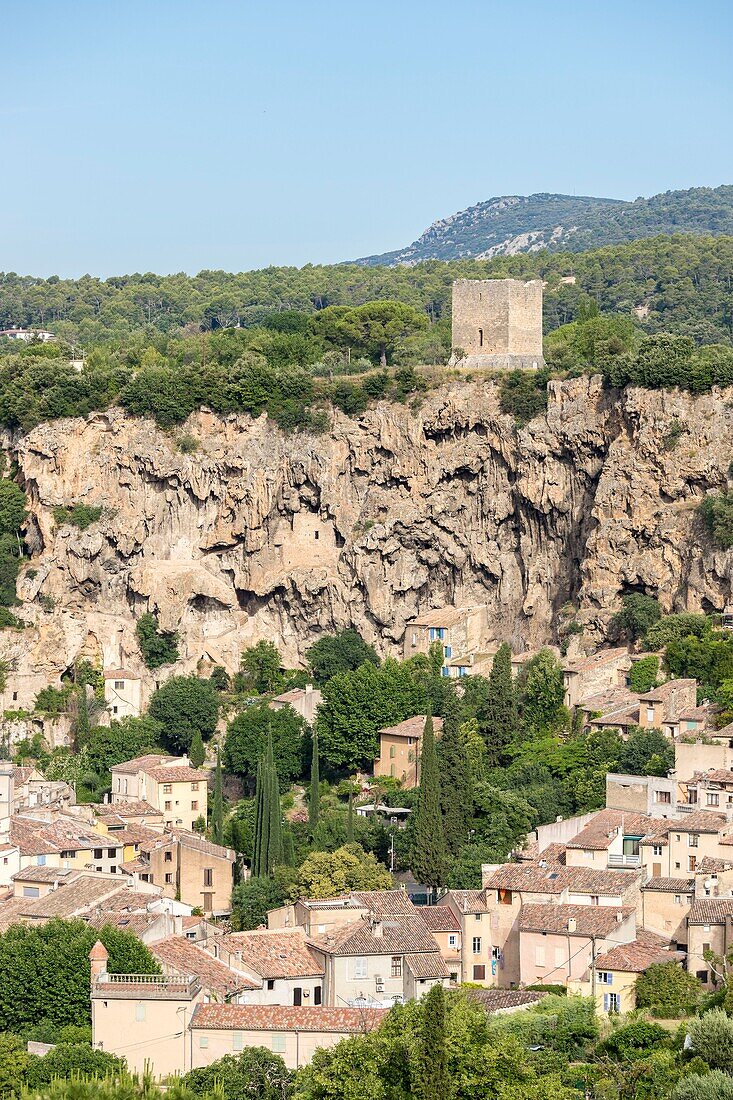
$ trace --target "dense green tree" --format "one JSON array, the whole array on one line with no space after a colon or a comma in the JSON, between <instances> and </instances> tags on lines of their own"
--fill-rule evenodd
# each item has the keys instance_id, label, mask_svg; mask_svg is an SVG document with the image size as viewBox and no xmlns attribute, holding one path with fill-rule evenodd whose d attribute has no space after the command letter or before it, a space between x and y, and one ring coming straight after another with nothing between
<instances>
[{"instance_id":1,"label":"dense green tree","mask_svg":"<svg viewBox=\"0 0 733 1100\"><path fill-rule=\"evenodd\" d=\"M280 689L283 682L282 663L279 651L273 643L265 641L259 641L256 645L244 651L241 658L241 667L246 683L251 691L257 694L270 693Z\"/></svg>"},{"instance_id":2,"label":"dense green tree","mask_svg":"<svg viewBox=\"0 0 733 1100\"><path fill-rule=\"evenodd\" d=\"M632 692L643 694L651 690L657 684L659 671L659 658L655 655L650 655L641 658L633 663L629 675L629 687Z\"/></svg>"},{"instance_id":3,"label":"dense green tree","mask_svg":"<svg viewBox=\"0 0 733 1100\"><path fill-rule=\"evenodd\" d=\"M348 844L331 852L315 851L310 854L300 867L297 880L297 896L316 898L333 897L351 890L384 890L393 887L392 876L385 866L379 862L373 854L365 851L359 844Z\"/></svg>"},{"instance_id":4,"label":"dense green tree","mask_svg":"<svg viewBox=\"0 0 733 1100\"><path fill-rule=\"evenodd\" d=\"M111 767L145 753L160 748L162 735L161 727L158 722L146 715L138 718L129 716L118 720L112 720L109 726L95 725L91 731L88 748L90 766L97 774L107 780Z\"/></svg>"},{"instance_id":5,"label":"dense green tree","mask_svg":"<svg viewBox=\"0 0 733 1100\"><path fill-rule=\"evenodd\" d=\"M224 839L224 819L223 802L222 773L220 749L217 747L214 787L210 824L212 841L216 844L222 844Z\"/></svg>"},{"instance_id":6,"label":"dense green tree","mask_svg":"<svg viewBox=\"0 0 733 1100\"><path fill-rule=\"evenodd\" d=\"M294 1076L286 1067L282 1058L263 1047L251 1047L236 1055L228 1055L203 1067L192 1069L182 1079L183 1085L193 1096L205 1100L215 1095L222 1100L286 1100L291 1094Z\"/></svg>"},{"instance_id":7,"label":"dense green tree","mask_svg":"<svg viewBox=\"0 0 733 1100\"><path fill-rule=\"evenodd\" d=\"M178 635L174 632L160 631L156 617L150 613L144 613L139 619L136 625L136 631L138 642L144 662L149 669L154 670L167 664L171 664L179 659L178 643Z\"/></svg>"},{"instance_id":8,"label":"dense green tree","mask_svg":"<svg viewBox=\"0 0 733 1100\"><path fill-rule=\"evenodd\" d=\"M444 884L447 867L447 859L441 812L441 787L432 716L428 715L425 722L419 764L419 795L413 823L412 847L410 865L417 880L435 889Z\"/></svg>"},{"instance_id":9,"label":"dense green tree","mask_svg":"<svg viewBox=\"0 0 733 1100\"><path fill-rule=\"evenodd\" d=\"M543 650L526 663L521 701L521 711L523 723L528 730L536 733L556 730L568 721L568 715L563 703L564 699L564 686L562 669L559 662L550 650Z\"/></svg>"},{"instance_id":10,"label":"dense green tree","mask_svg":"<svg viewBox=\"0 0 733 1100\"><path fill-rule=\"evenodd\" d=\"M4 1098L19 1095L26 1078L26 1073L33 1056L29 1054L23 1041L16 1035L9 1033L0 1033L0 1097Z\"/></svg>"},{"instance_id":11,"label":"dense green tree","mask_svg":"<svg viewBox=\"0 0 733 1100\"><path fill-rule=\"evenodd\" d=\"M672 1013L681 1014L699 1003L704 989L699 981L691 972L684 970L677 962L671 962L651 965L636 981L636 995L637 1005L641 1008L660 1006Z\"/></svg>"},{"instance_id":12,"label":"dense green tree","mask_svg":"<svg viewBox=\"0 0 733 1100\"><path fill-rule=\"evenodd\" d=\"M153 693L148 710L149 717L159 723L164 746L172 753L188 753L195 730L199 732L204 739L208 739L214 732L219 712L220 701L218 693L208 680L203 680L193 676L178 676L168 680Z\"/></svg>"},{"instance_id":13,"label":"dense green tree","mask_svg":"<svg viewBox=\"0 0 733 1100\"><path fill-rule=\"evenodd\" d=\"M688 1031L692 1051L701 1057L713 1069L718 1069L728 1073L733 1073L733 1019L729 1018L722 1009L714 1008L698 1018L692 1019L688 1024Z\"/></svg>"},{"instance_id":14,"label":"dense green tree","mask_svg":"<svg viewBox=\"0 0 733 1100\"><path fill-rule=\"evenodd\" d=\"M193 768L198 769L202 767L206 758L206 752L202 736L200 730L196 729L193 733L188 753L190 762Z\"/></svg>"},{"instance_id":15,"label":"dense green tree","mask_svg":"<svg viewBox=\"0 0 733 1100\"><path fill-rule=\"evenodd\" d=\"M657 651L663 649L671 643L680 641L691 636L702 638L710 632L711 628L710 620L704 614L690 613L680 613L664 616L649 627L644 638L645 648L651 651Z\"/></svg>"},{"instance_id":16,"label":"dense green tree","mask_svg":"<svg viewBox=\"0 0 733 1100\"><path fill-rule=\"evenodd\" d=\"M630 593L623 597L621 610L614 617L613 623L619 632L630 641L634 642L644 637L652 625L661 619L661 609L657 599L642 593Z\"/></svg>"},{"instance_id":17,"label":"dense green tree","mask_svg":"<svg viewBox=\"0 0 733 1100\"><path fill-rule=\"evenodd\" d=\"M517 725L517 712L511 666L511 648L506 644L502 644L493 659L485 702L478 715L479 725L487 746L487 762L490 766L498 764L503 758L506 747L516 735Z\"/></svg>"},{"instance_id":18,"label":"dense green tree","mask_svg":"<svg viewBox=\"0 0 733 1100\"><path fill-rule=\"evenodd\" d=\"M252 876L264 877L271 875L275 866L282 860L282 838L281 807L278 781L273 752L272 735L268 729L264 752L258 767L255 800L254 846L252 864Z\"/></svg>"},{"instance_id":19,"label":"dense green tree","mask_svg":"<svg viewBox=\"0 0 733 1100\"><path fill-rule=\"evenodd\" d=\"M659 730L651 729L633 728L619 754L618 767L620 772L633 775L667 775L674 766L674 746Z\"/></svg>"},{"instance_id":20,"label":"dense green tree","mask_svg":"<svg viewBox=\"0 0 733 1100\"><path fill-rule=\"evenodd\" d=\"M312 753L310 783L310 793L308 805L308 816L309 826L312 833L316 828L319 821L320 797L320 773L319 760L318 733L316 729L312 739Z\"/></svg>"},{"instance_id":21,"label":"dense green tree","mask_svg":"<svg viewBox=\"0 0 733 1100\"><path fill-rule=\"evenodd\" d=\"M437 744L437 752L441 782L441 808L445 846L448 856L456 856L468 838L473 811L473 778L470 759L463 726L460 721L460 708L456 700L445 715L442 735Z\"/></svg>"},{"instance_id":22,"label":"dense green tree","mask_svg":"<svg viewBox=\"0 0 733 1100\"><path fill-rule=\"evenodd\" d=\"M32 1057L26 1070L24 1083L29 1090L35 1090L49 1084L55 1079L82 1077L86 1079L93 1078L102 1078L119 1074L124 1070L125 1064L123 1060L108 1052L92 1048L90 1044L76 1044L60 1042L43 1057Z\"/></svg>"},{"instance_id":23,"label":"dense green tree","mask_svg":"<svg viewBox=\"0 0 733 1100\"><path fill-rule=\"evenodd\" d=\"M306 657L315 682L320 686L336 675L354 670L367 661L378 666L379 660L373 647L366 644L356 629L345 629L334 635L325 635L306 651Z\"/></svg>"},{"instance_id":24,"label":"dense green tree","mask_svg":"<svg viewBox=\"0 0 733 1100\"><path fill-rule=\"evenodd\" d=\"M414 1078L415 1083L418 1087L418 1094L424 1100L444 1100L450 1094L451 1084L447 1072L447 1040L445 992L442 985L436 984L429 991L422 1003L421 1023Z\"/></svg>"},{"instance_id":25,"label":"dense green tree","mask_svg":"<svg viewBox=\"0 0 733 1100\"><path fill-rule=\"evenodd\" d=\"M733 1100L733 1076L720 1070L716 1069L709 1073L701 1074L694 1073L684 1077L676 1086L671 1095L671 1100Z\"/></svg>"},{"instance_id":26,"label":"dense green tree","mask_svg":"<svg viewBox=\"0 0 733 1100\"><path fill-rule=\"evenodd\" d=\"M266 701L244 708L230 723L227 729L224 748L224 760L228 769L241 777L251 786L255 778L257 765L265 748L268 730L272 735L275 764L281 786L284 790L303 773L303 752L307 729L305 721L288 705L272 711Z\"/></svg>"}]
</instances>

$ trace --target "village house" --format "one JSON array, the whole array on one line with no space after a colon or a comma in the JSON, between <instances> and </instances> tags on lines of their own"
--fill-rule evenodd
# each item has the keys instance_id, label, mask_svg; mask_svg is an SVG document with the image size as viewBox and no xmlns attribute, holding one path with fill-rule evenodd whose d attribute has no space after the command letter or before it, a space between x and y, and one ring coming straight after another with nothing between
<instances>
[{"instance_id":1,"label":"village house","mask_svg":"<svg viewBox=\"0 0 733 1100\"><path fill-rule=\"evenodd\" d=\"M419 785L419 765L426 715L417 715L394 726L379 730L379 754L374 766L374 777L388 776L399 780L406 789L413 789ZM436 738L440 736L443 726L442 718L433 718L433 725Z\"/></svg>"},{"instance_id":2,"label":"village house","mask_svg":"<svg viewBox=\"0 0 733 1100\"><path fill-rule=\"evenodd\" d=\"M460 938L462 953L460 981L484 985L494 984L500 963L498 952L493 950L490 918L484 890L464 890L450 889L442 899L442 903L448 907L460 923Z\"/></svg>"},{"instance_id":3,"label":"village house","mask_svg":"<svg viewBox=\"0 0 733 1100\"><path fill-rule=\"evenodd\" d=\"M607 689L626 686L631 665L631 659L626 647L601 650L592 655L566 661L563 670L563 676L565 692L564 705L570 708L582 703L585 699Z\"/></svg>"},{"instance_id":4,"label":"village house","mask_svg":"<svg viewBox=\"0 0 733 1100\"><path fill-rule=\"evenodd\" d=\"M350 1036L364 1034L378 1027L386 1015L386 1010L377 1008L320 1007L246 1006L231 1004L196 1004L190 1024L192 1067L205 1066L227 1055L235 1055L248 1047L262 1047L281 1056L289 1069L296 1070L309 1063L317 1049L330 1047Z\"/></svg>"},{"instance_id":5,"label":"village house","mask_svg":"<svg viewBox=\"0 0 733 1100\"><path fill-rule=\"evenodd\" d=\"M104 697L107 708L112 718L118 720L127 717L139 717L142 712L142 682L141 677L127 669L121 668L105 669L103 674L104 682Z\"/></svg>"},{"instance_id":6,"label":"village house","mask_svg":"<svg viewBox=\"0 0 733 1100\"><path fill-rule=\"evenodd\" d=\"M733 808L733 771L729 769L717 768L694 773L693 777L678 780L685 804L702 810L707 809L725 811Z\"/></svg>"},{"instance_id":7,"label":"village house","mask_svg":"<svg viewBox=\"0 0 733 1100\"><path fill-rule=\"evenodd\" d=\"M163 813L164 825L190 830L198 819L207 820L207 806L208 772L191 768L188 757L167 757L156 754L147 755L113 766L111 770L112 779L111 804L144 801Z\"/></svg>"},{"instance_id":8,"label":"village house","mask_svg":"<svg viewBox=\"0 0 733 1100\"><path fill-rule=\"evenodd\" d=\"M733 723L718 730L706 730L702 733L677 736L674 741L675 761L675 775L679 777L690 777L696 772L720 770L726 771L733 768ZM684 798L686 793L680 788L679 797Z\"/></svg>"},{"instance_id":9,"label":"village house","mask_svg":"<svg viewBox=\"0 0 733 1100\"><path fill-rule=\"evenodd\" d=\"M595 1000L597 1012L607 1014L627 1013L636 1009L636 980L649 966L674 961L681 964L685 956L681 953L671 950L665 939L647 931L638 931L636 939L628 943L618 944L596 955L589 968L589 972L579 981L569 983L569 989L584 996L592 996Z\"/></svg>"},{"instance_id":10,"label":"village house","mask_svg":"<svg viewBox=\"0 0 733 1100\"><path fill-rule=\"evenodd\" d=\"M456 985L460 982L462 966L462 952L461 923L459 919L450 907L444 904L417 906L416 912L427 927L437 944L449 975L450 984Z\"/></svg>"},{"instance_id":11,"label":"village house","mask_svg":"<svg viewBox=\"0 0 733 1100\"><path fill-rule=\"evenodd\" d=\"M670 878L657 876L648 878L644 883L641 890L641 903L639 911L639 924L646 930L656 933L681 950L687 950L687 919L694 899L695 887L695 877Z\"/></svg>"},{"instance_id":12,"label":"village house","mask_svg":"<svg viewBox=\"0 0 733 1100\"><path fill-rule=\"evenodd\" d=\"M15 814L10 823L10 842L18 847L20 855L20 870L30 865L60 867L68 869L84 869L91 868L101 872L116 873L124 858L122 845L74 818L56 816L51 820Z\"/></svg>"},{"instance_id":13,"label":"village house","mask_svg":"<svg viewBox=\"0 0 733 1100\"><path fill-rule=\"evenodd\" d=\"M733 898L704 897L695 899L690 909L688 917L687 969L694 974L706 985L716 985L720 980L720 974L716 975L712 965L704 956L709 951L724 958L733 946Z\"/></svg>"},{"instance_id":14,"label":"village house","mask_svg":"<svg viewBox=\"0 0 733 1100\"><path fill-rule=\"evenodd\" d=\"M407 659L417 654L428 654L432 645L439 642L443 651L442 676L451 676L451 668L456 669L455 675L462 675L458 670L462 667L470 667L472 655L482 652L487 653L491 651L488 618L488 605L482 604L463 607L446 607L425 612L406 624L403 642L403 658Z\"/></svg>"},{"instance_id":15,"label":"village house","mask_svg":"<svg viewBox=\"0 0 733 1100\"><path fill-rule=\"evenodd\" d=\"M323 993L325 968L323 954L315 949L302 928L267 929L229 934L217 939L213 946L214 955L231 969L249 978L251 983L243 1000L246 1004L259 1004L288 1006L319 1005L324 1003Z\"/></svg>"},{"instance_id":16,"label":"village house","mask_svg":"<svg viewBox=\"0 0 733 1100\"><path fill-rule=\"evenodd\" d=\"M639 776L611 773L606 774L606 808L637 813L651 817L669 817L678 815L677 781L672 777L668 778L656 776Z\"/></svg>"},{"instance_id":17,"label":"village house","mask_svg":"<svg viewBox=\"0 0 733 1100\"><path fill-rule=\"evenodd\" d=\"M316 712L322 701L322 693L311 684L307 684L304 688L292 689L273 698L269 704L271 709L277 711L289 706L312 727L315 720Z\"/></svg>"},{"instance_id":18,"label":"village house","mask_svg":"<svg viewBox=\"0 0 733 1100\"><path fill-rule=\"evenodd\" d=\"M582 979L596 954L601 953L620 943L628 943L636 939L636 909L632 906L617 907L568 904L534 904L522 906L519 919L520 941L520 982L524 985L549 984L567 985L569 981Z\"/></svg>"},{"instance_id":19,"label":"village house","mask_svg":"<svg viewBox=\"0 0 733 1100\"><path fill-rule=\"evenodd\" d=\"M258 988L257 983L227 966L202 944L198 944L183 934L161 939L152 945L151 951L158 962L164 975L171 977L192 976L199 980L203 993L203 1003L248 1003L248 993Z\"/></svg>"},{"instance_id":20,"label":"village house","mask_svg":"<svg viewBox=\"0 0 733 1100\"><path fill-rule=\"evenodd\" d=\"M132 877L133 881L151 883L161 888L165 896L178 899L188 905L199 908L207 915L224 916L231 912L231 894L236 853L232 850L209 841L196 833L169 828L162 834L146 831L147 835L137 833L137 853L120 868L122 872ZM135 830L129 829L128 836L133 840L136 835Z\"/></svg>"}]
</instances>

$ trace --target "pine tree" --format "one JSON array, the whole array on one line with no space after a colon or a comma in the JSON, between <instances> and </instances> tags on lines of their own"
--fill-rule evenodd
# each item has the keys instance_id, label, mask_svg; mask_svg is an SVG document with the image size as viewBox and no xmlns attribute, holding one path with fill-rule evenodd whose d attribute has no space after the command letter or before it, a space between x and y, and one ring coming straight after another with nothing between
<instances>
[{"instance_id":1,"label":"pine tree","mask_svg":"<svg viewBox=\"0 0 733 1100\"><path fill-rule=\"evenodd\" d=\"M440 780L434 735L432 716L428 715L424 727L420 765L420 782L417 808L415 812L412 849L411 868L417 880L434 888L443 884L446 870L446 853L441 814Z\"/></svg>"},{"instance_id":2,"label":"pine tree","mask_svg":"<svg viewBox=\"0 0 733 1100\"><path fill-rule=\"evenodd\" d=\"M196 729L193 734L188 756L192 767L196 769L201 768L205 761L205 749L202 736L200 730Z\"/></svg>"},{"instance_id":3,"label":"pine tree","mask_svg":"<svg viewBox=\"0 0 733 1100\"><path fill-rule=\"evenodd\" d=\"M458 700L451 699L444 717L443 732L437 747L437 754L440 767L441 791L441 806L445 846L448 854L455 856L467 841L473 814L473 779L469 753L459 718Z\"/></svg>"},{"instance_id":4,"label":"pine tree","mask_svg":"<svg viewBox=\"0 0 733 1100\"><path fill-rule=\"evenodd\" d=\"M224 825L222 775L220 751L217 747L217 758L215 776L214 795L211 816L211 833L213 842L219 844L223 843Z\"/></svg>"},{"instance_id":5,"label":"pine tree","mask_svg":"<svg viewBox=\"0 0 733 1100\"><path fill-rule=\"evenodd\" d=\"M505 749L514 736L517 726L517 710L511 668L511 648L505 643L500 646L493 660L491 672L489 676L487 696L480 719L481 730L486 742L489 767L501 764Z\"/></svg>"},{"instance_id":6,"label":"pine tree","mask_svg":"<svg viewBox=\"0 0 733 1100\"><path fill-rule=\"evenodd\" d=\"M318 823L320 814L320 777L319 758L318 735L317 730L314 729L312 743L312 754L310 788L310 794L308 810L310 831L312 835Z\"/></svg>"},{"instance_id":7,"label":"pine tree","mask_svg":"<svg viewBox=\"0 0 733 1100\"><path fill-rule=\"evenodd\" d=\"M415 1085L415 1090L422 1100L445 1100L451 1091L447 1073L447 1046L445 993L442 984L435 984L428 993L421 1004L422 1013Z\"/></svg>"}]
</instances>

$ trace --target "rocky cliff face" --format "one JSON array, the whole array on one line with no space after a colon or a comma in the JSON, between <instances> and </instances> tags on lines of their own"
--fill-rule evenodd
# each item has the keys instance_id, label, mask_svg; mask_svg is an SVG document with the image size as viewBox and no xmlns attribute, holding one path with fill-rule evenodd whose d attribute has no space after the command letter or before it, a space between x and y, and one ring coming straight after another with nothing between
<instances>
[{"instance_id":1,"label":"rocky cliff face","mask_svg":"<svg viewBox=\"0 0 733 1100\"><path fill-rule=\"evenodd\" d=\"M593 378L551 383L547 414L521 429L499 411L496 389L484 381L450 383L430 393L416 412L399 405L378 405L356 422L335 412L330 435L284 435L267 420L196 414L185 427L200 443L195 454L180 454L174 437L118 411L45 425L11 444L31 502L27 543L32 555L17 588L28 630L0 634L0 657L13 658L21 691L16 707L83 655L101 659L107 668L122 663L144 674L134 636L135 618L150 608L163 626L181 633L181 672L219 662L233 671L243 648L262 637L274 640L293 665L320 634L353 624L383 652L397 651L407 621L420 611L445 604L488 603L496 638L509 640L517 650L554 640L560 609L570 600L584 629L581 644L599 640L624 591L641 588L658 596L665 609L721 609L730 596L732 555L711 550L694 511L706 489L725 484L731 459L728 393L702 396L630 390L617 402ZM53 507L81 502L105 507L103 518L84 531L54 523Z\"/></svg>"}]
</instances>

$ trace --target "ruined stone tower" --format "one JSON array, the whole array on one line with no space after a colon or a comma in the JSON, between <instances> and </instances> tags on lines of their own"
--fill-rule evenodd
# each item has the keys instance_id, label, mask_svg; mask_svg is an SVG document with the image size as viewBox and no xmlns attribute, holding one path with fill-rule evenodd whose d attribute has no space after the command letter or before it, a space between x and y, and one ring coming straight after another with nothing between
<instances>
[{"instance_id":1,"label":"ruined stone tower","mask_svg":"<svg viewBox=\"0 0 733 1100\"><path fill-rule=\"evenodd\" d=\"M502 368L535 368L544 366L542 340L542 281L526 282L514 279L490 280L455 280L452 289L452 347L460 350L452 361L466 367L487 366Z\"/></svg>"}]
</instances>

